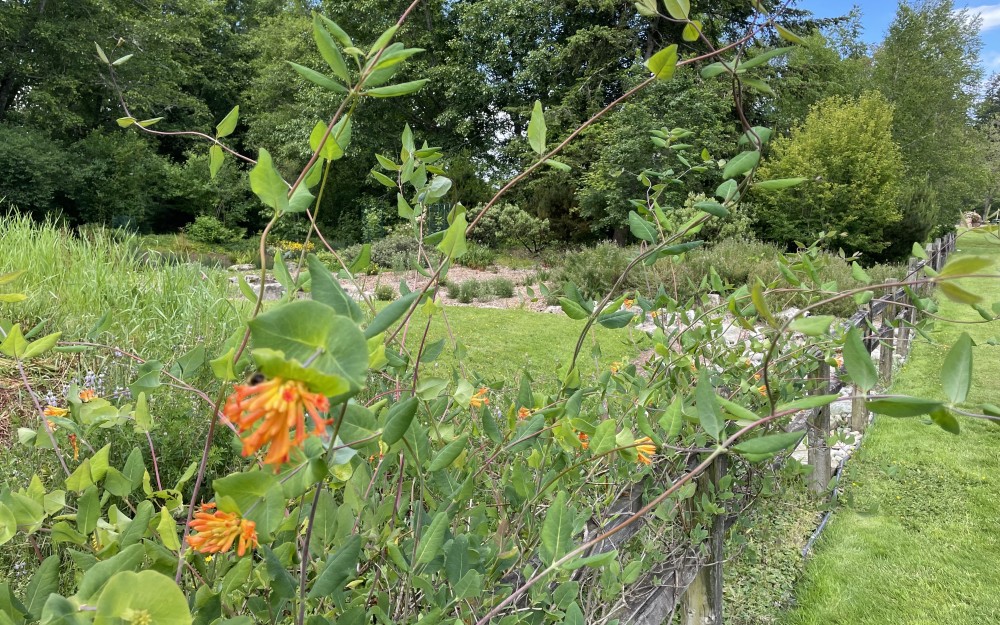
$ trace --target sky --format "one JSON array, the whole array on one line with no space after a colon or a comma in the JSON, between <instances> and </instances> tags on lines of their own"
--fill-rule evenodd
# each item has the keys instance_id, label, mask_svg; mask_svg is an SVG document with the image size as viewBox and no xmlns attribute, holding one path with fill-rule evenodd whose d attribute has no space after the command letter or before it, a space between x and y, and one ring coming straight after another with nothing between
<instances>
[{"instance_id":1,"label":"sky","mask_svg":"<svg viewBox=\"0 0 1000 625\"><path fill-rule=\"evenodd\" d=\"M895 14L897 2L890 0L800 0L796 6L810 11L820 17L832 17L846 14L854 6L858 6L862 13L861 21L864 28L863 39L869 43L877 43L882 40ZM981 34L983 42L982 59L983 68L989 73L1000 71L1000 2L989 4L981 0L966 1L954 0L957 9L968 8L971 12L980 14L983 20Z\"/></svg>"}]
</instances>

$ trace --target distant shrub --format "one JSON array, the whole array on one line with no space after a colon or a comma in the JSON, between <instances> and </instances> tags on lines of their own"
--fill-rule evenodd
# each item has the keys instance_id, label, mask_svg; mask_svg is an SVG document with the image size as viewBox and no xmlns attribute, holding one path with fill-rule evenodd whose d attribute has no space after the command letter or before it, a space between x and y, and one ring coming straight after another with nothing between
<instances>
[{"instance_id":1,"label":"distant shrub","mask_svg":"<svg viewBox=\"0 0 1000 625\"><path fill-rule=\"evenodd\" d=\"M634 254L633 250L621 247L611 242L603 242L595 246L566 254L561 267L553 276L559 283L568 282L574 283L584 297L594 299L602 297L610 291L618 278L624 271ZM634 272L628 276L617 291L622 292L630 288L638 277Z\"/></svg>"},{"instance_id":2,"label":"distant shrub","mask_svg":"<svg viewBox=\"0 0 1000 625\"><path fill-rule=\"evenodd\" d=\"M551 240L549 220L535 217L514 204L505 203L493 207L485 214L470 234L470 238L475 242L495 248L511 246L520 246L537 255ZM478 209L471 212L478 214Z\"/></svg>"},{"instance_id":3,"label":"distant shrub","mask_svg":"<svg viewBox=\"0 0 1000 625\"><path fill-rule=\"evenodd\" d=\"M206 215L197 216L195 221L185 228L186 235L192 240L203 243L216 244L225 244L234 243L243 238L243 231L228 228L220 221L214 217Z\"/></svg>"},{"instance_id":4,"label":"distant shrub","mask_svg":"<svg viewBox=\"0 0 1000 625\"><path fill-rule=\"evenodd\" d=\"M377 301L391 301L396 299L396 290L390 284L380 284L376 286L374 294Z\"/></svg>"},{"instance_id":5,"label":"distant shrub","mask_svg":"<svg viewBox=\"0 0 1000 625\"><path fill-rule=\"evenodd\" d=\"M457 259L456 263L469 268L482 270L486 269L495 263L497 257L497 253L488 247L470 242L466 253Z\"/></svg>"},{"instance_id":6,"label":"distant shrub","mask_svg":"<svg viewBox=\"0 0 1000 625\"><path fill-rule=\"evenodd\" d=\"M499 277L491 279L487 282L489 293L497 298L508 298L513 297L515 291L513 282L508 279Z\"/></svg>"}]
</instances>

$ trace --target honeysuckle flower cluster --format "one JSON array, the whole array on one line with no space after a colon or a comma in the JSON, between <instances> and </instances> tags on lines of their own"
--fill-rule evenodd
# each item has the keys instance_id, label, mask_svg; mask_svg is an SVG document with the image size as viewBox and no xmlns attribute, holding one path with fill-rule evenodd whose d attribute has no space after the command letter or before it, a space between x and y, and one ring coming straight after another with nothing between
<instances>
[{"instance_id":1,"label":"honeysuckle flower cluster","mask_svg":"<svg viewBox=\"0 0 1000 625\"><path fill-rule=\"evenodd\" d=\"M189 525L191 529L197 532L188 536L188 544L197 552L209 554L228 551L237 540L237 555L242 557L249 550L258 547L258 540L254 522L241 518L238 514L215 510L216 503L208 503L200 506Z\"/></svg>"},{"instance_id":2,"label":"honeysuckle flower cluster","mask_svg":"<svg viewBox=\"0 0 1000 625\"><path fill-rule=\"evenodd\" d=\"M303 382L275 377L255 384L237 385L233 394L229 396L223 410L224 416L237 427L241 435L251 432L242 438L244 456L249 456L267 446L268 450L264 460L266 464L277 465L287 461L292 447L299 447L308 435L304 414L309 413L313 426L312 434L320 435L333 420L320 416L329 410L329 400L323 394L311 392ZM253 429L259 420L260 425Z\"/></svg>"}]
</instances>

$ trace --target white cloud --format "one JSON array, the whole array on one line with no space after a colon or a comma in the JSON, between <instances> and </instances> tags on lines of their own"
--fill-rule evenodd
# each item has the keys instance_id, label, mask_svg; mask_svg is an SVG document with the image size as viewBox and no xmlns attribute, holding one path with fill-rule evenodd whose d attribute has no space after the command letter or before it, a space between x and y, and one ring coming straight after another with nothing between
<instances>
[{"instance_id":1,"label":"white cloud","mask_svg":"<svg viewBox=\"0 0 1000 625\"><path fill-rule=\"evenodd\" d=\"M968 7L969 14L979 14L982 20L981 30L985 31L1000 27L1000 4L995 4L991 5L985 5L973 7Z\"/></svg>"}]
</instances>

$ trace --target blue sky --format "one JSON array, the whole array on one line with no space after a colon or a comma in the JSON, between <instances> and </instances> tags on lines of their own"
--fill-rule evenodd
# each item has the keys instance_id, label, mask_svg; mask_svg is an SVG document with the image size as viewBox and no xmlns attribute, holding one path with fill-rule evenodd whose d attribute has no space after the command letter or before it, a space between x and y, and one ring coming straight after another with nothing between
<instances>
[{"instance_id":1,"label":"blue sky","mask_svg":"<svg viewBox=\"0 0 1000 625\"><path fill-rule=\"evenodd\" d=\"M864 40L870 43L877 43L882 40L895 14L897 2L890 0L800 0L796 6L810 11L819 17L832 17L846 14L854 6L860 7L862 14L862 24L864 28ZM967 1L955 0L955 8L967 8L983 17L981 36L983 41L982 64L987 73L1000 71L1000 2L992 4L979 0Z\"/></svg>"}]
</instances>

